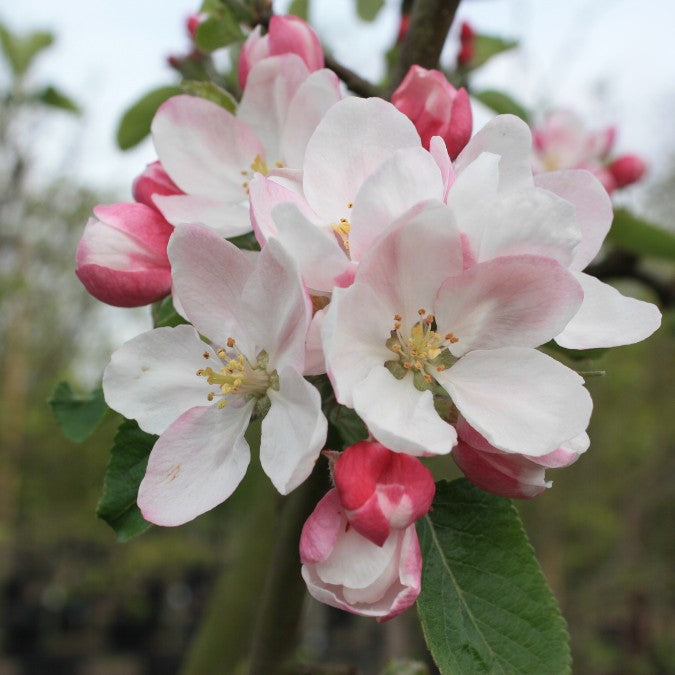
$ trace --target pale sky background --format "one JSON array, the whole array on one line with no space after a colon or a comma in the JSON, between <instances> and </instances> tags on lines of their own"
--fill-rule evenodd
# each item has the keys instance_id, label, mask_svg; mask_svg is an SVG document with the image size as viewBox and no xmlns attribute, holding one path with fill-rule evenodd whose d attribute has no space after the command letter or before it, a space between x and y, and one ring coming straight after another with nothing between
<instances>
[{"instance_id":1,"label":"pale sky background","mask_svg":"<svg viewBox=\"0 0 675 675\"><path fill-rule=\"evenodd\" d=\"M519 39L522 46L489 62L472 81L476 88L491 87L505 90L529 105L573 108L583 115L593 129L616 123L619 130L617 151L639 153L651 166L647 182L622 192L621 198L641 210L648 207L645 188L675 162L675 39L675 0L464 0L443 57L449 65L454 62L460 20L469 20L477 31ZM55 33L58 41L36 61L34 85L54 84L81 104L85 115L76 119L60 113L34 131L38 170L36 180L48 183L58 174L71 176L89 186L105 190L112 200L129 200L131 181L155 156L150 140L131 152L117 150L114 137L119 118L128 105L152 88L176 82L176 75L166 64L167 55L190 49L184 19L198 8L201 0L23 0L0 6L0 20L14 31L49 30ZM356 18L353 0L312 0L312 23L337 59L375 82L383 70L382 55L397 33L399 0L389 0L374 24L361 24ZM107 321L111 348L150 326L149 313L144 309L133 312L101 306L101 311ZM93 383L100 374L100 364L93 364L88 377ZM283 12L289 0L276 0L275 11ZM487 119L478 113L476 127Z\"/></svg>"},{"instance_id":2,"label":"pale sky background","mask_svg":"<svg viewBox=\"0 0 675 675\"><path fill-rule=\"evenodd\" d=\"M667 0L464 0L457 16L470 21L478 31L521 39L521 48L492 60L473 83L508 90L529 104L577 108L593 127L615 122L619 126L618 150L642 153L652 165L652 180L662 165L664 148L675 146L672 121L675 110L675 1ZM127 154L117 150L113 139L117 123L124 109L150 88L175 81L174 73L166 64L167 54L186 52L189 43L184 26L185 17L198 8L199 0L82 0L22 0L0 9L0 19L16 31L47 29L56 32L57 44L40 56L35 73L37 84L53 82L81 103L85 112L80 120L61 119L39 134L44 176L53 171L70 173L88 184L111 190L121 198L128 198L131 179L155 156L149 142ZM382 69L381 53L396 33L399 0L389 0L374 25L356 21L353 0L312 0L312 20L322 39L332 48L338 59L374 80ZM456 35L452 36L444 56L451 62L456 51ZM289 1L278 0L274 7L281 12Z\"/></svg>"}]
</instances>

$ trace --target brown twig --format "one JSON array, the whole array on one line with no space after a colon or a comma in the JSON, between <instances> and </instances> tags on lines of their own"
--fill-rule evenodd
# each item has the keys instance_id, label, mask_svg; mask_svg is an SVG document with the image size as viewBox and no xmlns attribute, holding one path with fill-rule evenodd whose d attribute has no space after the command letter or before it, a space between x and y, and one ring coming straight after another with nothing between
<instances>
[{"instance_id":1,"label":"brown twig","mask_svg":"<svg viewBox=\"0 0 675 675\"><path fill-rule=\"evenodd\" d=\"M411 11L409 28L401 45L400 55L392 74L392 78L390 87L392 91L399 85L412 65L416 64L428 69L437 68L441 52L454 17L460 0L415 0Z\"/></svg>"},{"instance_id":2,"label":"brown twig","mask_svg":"<svg viewBox=\"0 0 675 675\"><path fill-rule=\"evenodd\" d=\"M380 88L361 77L356 73L338 62L331 55L325 55L325 63L326 67L333 71L347 86L352 92L362 97L383 97L384 93Z\"/></svg>"}]
</instances>

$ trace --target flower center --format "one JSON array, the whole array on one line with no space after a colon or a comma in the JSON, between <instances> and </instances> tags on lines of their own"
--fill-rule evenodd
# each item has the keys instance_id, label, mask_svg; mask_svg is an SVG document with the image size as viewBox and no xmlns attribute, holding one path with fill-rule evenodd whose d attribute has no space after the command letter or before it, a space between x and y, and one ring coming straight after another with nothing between
<instances>
[{"instance_id":1,"label":"flower center","mask_svg":"<svg viewBox=\"0 0 675 675\"><path fill-rule=\"evenodd\" d=\"M421 307L418 311L419 320L412 326L409 337L404 336L401 331L403 317L397 313L394 317L394 326L386 343L387 348L394 352L397 358L386 362L385 365L397 379L403 379L408 373L412 373L415 386L421 390L432 388L434 381L434 374L445 370L457 360L451 354L446 343L454 344L459 340L451 332L442 336L436 331L435 316Z\"/></svg>"},{"instance_id":2,"label":"flower center","mask_svg":"<svg viewBox=\"0 0 675 675\"><path fill-rule=\"evenodd\" d=\"M266 176L270 173L270 169L264 159L259 155L257 154L247 169L245 169L240 172L245 181L241 184L248 196L249 192L249 183L257 172ZM277 168L283 168L284 164L277 160L273 165Z\"/></svg>"},{"instance_id":3,"label":"flower center","mask_svg":"<svg viewBox=\"0 0 675 675\"><path fill-rule=\"evenodd\" d=\"M349 256L349 237L351 226L349 219L345 217L341 217L337 223L331 223L330 227L332 228L337 237L338 241L345 253ZM353 206L353 203L349 202L346 207L350 210Z\"/></svg>"},{"instance_id":4,"label":"flower center","mask_svg":"<svg viewBox=\"0 0 675 675\"><path fill-rule=\"evenodd\" d=\"M208 393L207 398L210 402L219 396L220 400L217 405L222 410L233 398L258 399L264 397L269 388L278 389L279 385L276 371L269 373L268 368L268 354L262 350L258 355L255 363L251 363L237 347L234 338L227 338L227 349L221 348L216 351L222 365L215 368L210 367L199 369L196 374L200 377L205 377L209 385L216 385L218 389ZM204 359L211 359L210 352L205 351L203 355Z\"/></svg>"}]
</instances>

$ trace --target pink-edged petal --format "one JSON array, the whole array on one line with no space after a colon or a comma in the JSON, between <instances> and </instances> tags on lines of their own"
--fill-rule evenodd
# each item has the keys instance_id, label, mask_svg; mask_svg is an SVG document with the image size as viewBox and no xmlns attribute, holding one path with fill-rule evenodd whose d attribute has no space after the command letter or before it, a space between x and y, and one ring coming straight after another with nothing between
<instances>
[{"instance_id":1,"label":"pink-edged petal","mask_svg":"<svg viewBox=\"0 0 675 675\"><path fill-rule=\"evenodd\" d=\"M447 147L442 137L438 136L433 136L430 142L429 151L438 165L444 185L443 201L446 203L449 191L455 179L455 173L448 152Z\"/></svg>"},{"instance_id":2,"label":"pink-edged petal","mask_svg":"<svg viewBox=\"0 0 675 675\"><path fill-rule=\"evenodd\" d=\"M225 345L229 337L236 339L239 347L245 352L249 346L248 341L247 315L242 304L242 293L247 280L254 268L252 261L237 247L222 239L210 229L196 225L181 225L176 230L169 244L169 256L172 266L174 289L188 318L200 332L219 346Z\"/></svg>"},{"instance_id":3,"label":"pink-edged petal","mask_svg":"<svg viewBox=\"0 0 675 675\"><path fill-rule=\"evenodd\" d=\"M320 500L312 513L304 524L300 539L300 559L303 564L309 564L321 562L327 559L334 547L339 533L344 527L346 520L342 510L337 490L333 488Z\"/></svg>"},{"instance_id":4,"label":"pink-edged petal","mask_svg":"<svg viewBox=\"0 0 675 675\"><path fill-rule=\"evenodd\" d=\"M478 260L486 260L496 257L523 254L539 255L552 258L567 267L573 259L575 250L581 239L581 235L574 207L571 203L546 190L535 188L527 188L511 191L500 195L490 205L488 224L483 233L478 254Z\"/></svg>"},{"instance_id":5,"label":"pink-edged petal","mask_svg":"<svg viewBox=\"0 0 675 675\"><path fill-rule=\"evenodd\" d=\"M596 256L611 225L613 217L612 204L606 190L597 178L587 171L581 170L566 170L568 171L543 172L535 176L535 185L550 191L575 205L577 219L581 232L581 241L574 253L570 269L576 271L584 269Z\"/></svg>"},{"instance_id":6,"label":"pink-edged petal","mask_svg":"<svg viewBox=\"0 0 675 675\"><path fill-rule=\"evenodd\" d=\"M246 308L245 318L247 334L256 345L265 349L268 355L270 369L281 369L289 365L300 372L304 370L306 336L311 318L311 303L302 283L299 270L294 260L278 241L272 239L262 250L257 263L242 292L241 305Z\"/></svg>"},{"instance_id":7,"label":"pink-edged petal","mask_svg":"<svg viewBox=\"0 0 675 675\"><path fill-rule=\"evenodd\" d=\"M357 193L353 203L349 236L350 254L352 260L360 260L377 237L383 233L394 221L417 203L433 199L442 201L444 190L443 180L434 158L422 147L400 149L381 164L366 180Z\"/></svg>"},{"instance_id":8,"label":"pink-edged petal","mask_svg":"<svg viewBox=\"0 0 675 675\"><path fill-rule=\"evenodd\" d=\"M277 230L276 238L297 262L305 284L311 291L330 292L337 285L343 285L340 280L347 276L354 276L348 274L355 266L349 259L339 244L334 233L318 227L303 214L295 203L283 203L274 208L272 214Z\"/></svg>"},{"instance_id":9,"label":"pink-edged petal","mask_svg":"<svg viewBox=\"0 0 675 675\"><path fill-rule=\"evenodd\" d=\"M494 226L493 221L499 181L499 156L492 153L485 152L481 154L464 169L461 173L457 175L449 191L445 200L455 219L458 229L466 237L468 246L474 253L474 257L477 257L485 231L490 231Z\"/></svg>"},{"instance_id":10,"label":"pink-edged petal","mask_svg":"<svg viewBox=\"0 0 675 675\"><path fill-rule=\"evenodd\" d=\"M385 305L368 285L354 285L347 289L335 289L321 328L327 372L331 380L337 401L353 408L353 388L368 376L372 369L391 359L393 354L386 346L390 328L393 324L393 315L396 310Z\"/></svg>"},{"instance_id":11,"label":"pink-edged petal","mask_svg":"<svg viewBox=\"0 0 675 675\"><path fill-rule=\"evenodd\" d=\"M399 562L399 575L400 587L390 604L389 611L383 616L377 618L378 622L386 621L396 616L410 607L414 604L421 590L422 557L415 525L413 524L406 529L401 540L401 548Z\"/></svg>"},{"instance_id":12,"label":"pink-edged petal","mask_svg":"<svg viewBox=\"0 0 675 675\"><path fill-rule=\"evenodd\" d=\"M252 230L248 206L243 200L239 203L221 200L217 196L191 195L159 196L155 195L153 199L158 209L167 220L173 225L188 224L202 224L225 237L231 237L246 233Z\"/></svg>"},{"instance_id":13,"label":"pink-edged petal","mask_svg":"<svg viewBox=\"0 0 675 675\"><path fill-rule=\"evenodd\" d=\"M355 386L352 393L355 410L363 420L374 437L391 450L415 456L425 456L449 453L456 442L456 434L454 428L441 419L434 407L433 397L430 391L419 391L414 387L412 377L408 375L399 381L383 366L376 366L364 380Z\"/></svg>"},{"instance_id":14,"label":"pink-edged petal","mask_svg":"<svg viewBox=\"0 0 675 675\"><path fill-rule=\"evenodd\" d=\"M575 349L584 349L610 347L635 343L648 337L658 329L661 323L661 314L657 307L650 303L622 295L618 290L594 277L578 272L576 276L583 289L584 297L581 307L564 329L555 339L557 343L566 348Z\"/></svg>"},{"instance_id":15,"label":"pink-edged petal","mask_svg":"<svg viewBox=\"0 0 675 675\"><path fill-rule=\"evenodd\" d=\"M434 375L440 384L444 387L463 416L488 442L500 450L536 457L551 453L563 442L583 432L589 423L592 406L591 398L583 385L583 379L575 372L536 350L517 347L508 347L500 349L472 351L464 356L448 370Z\"/></svg>"},{"instance_id":16,"label":"pink-edged petal","mask_svg":"<svg viewBox=\"0 0 675 675\"><path fill-rule=\"evenodd\" d=\"M256 237L263 246L269 237L277 235L278 229L272 214L273 209L280 204L289 202L295 204L301 213L309 220L318 226L319 222L317 217L308 205L302 194L300 185L299 191L281 183L275 178L271 178L258 174L251 182L249 187L250 209L251 220Z\"/></svg>"},{"instance_id":17,"label":"pink-edged petal","mask_svg":"<svg viewBox=\"0 0 675 675\"><path fill-rule=\"evenodd\" d=\"M255 132L265 148L265 156L272 162L281 160L281 140L291 102L301 84L307 79L309 71L302 59L294 54L286 54L264 59L256 64L249 72L245 89L237 113L238 118L246 122Z\"/></svg>"},{"instance_id":18,"label":"pink-edged petal","mask_svg":"<svg viewBox=\"0 0 675 675\"><path fill-rule=\"evenodd\" d=\"M459 275L447 279L440 289L433 309L440 334L452 333L459 340L449 346L453 355L458 357L474 349L491 349L508 346L537 347L555 337L577 311L583 299L582 289L572 274L554 260L535 256L516 256L500 258L478 264Z\"/></svg>"},{"instance_id":19,"label":"pink-edged petal","mask_svg":"<svg viewBox=\"0 0 675 675\"><path fill-rule=\"evenodd\" d=\"M545 469L519 454L493 452L493 453L482 452L463 442L461 438L452 452L453 459L468 479L475 485L485 491L504 497L524 499L533 498L542 492L553 484L545 479Z\"/></svg>"},{"instance_id":20,"label":"pink-edged petal","mask_svg":"<svg viewBox=\"0 0 675 675\"><path fill-rule=\"evenodd\" d=\"M257 155L264 157L264 149L253 130L243 121L236 118L219 105L202 98L181 95L167 100L158 110L152 122L153 142L162 165L171 178L183 191L191 194L208 196L226 201L240 202L246 196L242 183L242 170L248 170Z\"/></svg>"},{"instance_id":21,"label":"pink-edged petal","mask_svg":"<svg viewBox=\"0 0 675 675\"><path fill-rule=\"evenodd\" d=\"M271 406L262 423L262 432L260 450L260 458L263 469L281 494L287 494L298 486L310 475L326 439L327 422L321 410L321 398L317 389L290 367L279 372L280 390L268 390Z\"/></svg>"},{"instance_id":22,"label":"pink-edged petal","mask_svg":"<svg viewBox=\"0 0 675 675\"><path fill-rule=\"evenodd\" d=\"M211 360L218 360L213 350L200 340L198 333L192 326L183 325L173 328L167 327L155 329L133 338L112 354L111 360L103 374L103 387L106 401L110 407L128 418L136 419L142 429L150 433L160 434L173 422L189 408L207 404L207 395L211 389L203 378L196 375L196 371L204 367L204 352L209 353Z\"/></svg>"},{"instance_id":23,"label":"pink-edged petal","mask_svg":"<svg viewBox=\"0 0 675 675\"><path fill-rule=\"evenodd\" d=\"M396 222L387 233L378 240L360 263L356 278L357 282L370 285L386 305L403 317L402 325L404 334L419 320L418 309L423 308L430 310L440 285L445 278L461 271L463 266L460 238L451 212L445 205L431 202L413 207ZM391 331L391 325L384 324L387 329Z\"/></svg>"},{"instance_id":24,"label":"pink-edged petal","mask_svg":"<svg viewBox=\"0 0 675 675\"><path fill-rule=\"evenodd\" d=\"M532 139L530 130L526 123L514 115L498 115L473 136L457 158L454 164L455 174L460 175L482 152L489 152L500 156L499 169L499 188L501 192L517 187L527 187L532 185L531 154Z\"/></svg>"},{"instance_id":25,"label":"pink-edged petal","mask_svg":"<svg viewBox=\"0 0 675 675\"><path fill-rule=\"evenodd\" d=\"M359 187L378 164L398 149L420 146L420 140L412 122L389 103L379 98L362 99L348 98L337 103L328 110L307 144L304 165L304 191L309 204L327 224L349 216L348 204L353 202Z\"/></svg>"},{"instance_id":26,"label":"pink-edged petal","mask_svg":"<svg viewBox=\"0 0 675 675\"><path fill-rule=\"evenodd\" d=\"M306 354L304 375L317 375L326 373L326 368L322 341L321 340L321 330L326 311L325 307L315 312L313 316L307 333L306 344Z\"/></svg>"},{"instance_id":27,"label":"pink-edged petal","mask_svg":"<svg viewBox=\"0 0 675 675\"><path fill-rule=\"evenodd\" d=\"M297 90L290 103L281 142L281 156L285 165L292 167L302 167L306 146L311 136L328 109L342 98L339 79L333 72L326 69L322 69L310 74Z\"/></svg>"},{"instance_id":28,"label":"pink-edged petal","mask_svg":"<svg viewBox=\"0 0 675 675\"><path fill-rule=\"evenodd\" d=\"M158 525L175 526L185 523L220 504L231 495L244 476L250 459L249 447L244 437L254 403L250 401L244 408L236 408L229 406L219 410L217 406L191 408L186 412L163 433L151 451L145 476L139 488L138 504L145 519Z\"/></svg>"},{"instance_id":29,"label":"pink-edged petal","mask_svg":"<svg viewBox=\"0 0 675 675\"><path fill-rule=\"evenodd\" d=\"M557 449L551 453L537 458L532 458L536 463L545 468L561 468L566 467L576 462L580 455L584 453L590 445L590 439L586 433L583 433L573 439L565 442Z\"/></svg>"}]
</instances>

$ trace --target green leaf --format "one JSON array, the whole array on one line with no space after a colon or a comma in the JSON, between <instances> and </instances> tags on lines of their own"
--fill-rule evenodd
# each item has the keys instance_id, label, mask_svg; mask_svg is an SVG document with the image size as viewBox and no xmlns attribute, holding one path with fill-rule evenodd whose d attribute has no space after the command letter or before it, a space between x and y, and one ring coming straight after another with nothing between
<instances>
[{"instance_id":1,"label":"green leaf","mask_svg":"<svg viewBox=\"0 0 675 675\"><path fill-rule=\"evenodd\" d=\"M608 235L607 240L633 253L643 256L675 261L675 234L667 229L636 216L626 209L622 208L615 208L613 223Z\"/></svg>"},{"instance_id":2,"label":"green leaf","mask_svg":"<svg viewBox=\"0 0 675 675\"><path fill-rule=\"evenodd\" d=\"M140 534L149 528L151 524L144 520L136 503L139 485L144 476L150 451L158 437L142 431L134 420L124 420L118 429L111 452L111 458L105 474L103 492L96 511L98 517L106 521L116 533L118 541L122 542Z\"/></svg>"},{"instance_id":3,"label":"green leaf","mask_svg":"<svg viewBox=\"0 0 675 675\"><path fill-rule=\"evenodd\" d=\"M473 56L469 64L469 68L473 69L482 65L491 58L503 52L511 49L517 46L519 42L512 40L507 40L499 37L479 34L476 34L473 44L474 50Z\"/></svg>"},{"instance_id":4,"label":"green leaf","mask_svg":"<svg viewBox=\"0 0 675 675\"><path fill-rule=\"evenodd\" d=\"M0 45L10 65L15 76L21 76L26 73L32 62L39 52L50 46L55 39L52 33L40 31L31 33L23 37L15 34L8 30L4 25L0 24Z\"/></svg>"},{"instance_id":5,"label":"green leaf","mask_svg":"<svg viewBox=\"0 0 675 675\"><path fill-rule=\"evenodd\" d=\"M358 15L363 21L373 22L384 5L384 0L357 0L356 5Z\"/></svg>"},{"instance_id":6,"label":"green leaf","mask_svg":"<svg viewBox=\"0 0 675 675\"><path fill-rule=\"evenodd\" d=\"M242 250L255 251L260 251L260 246L253 232L229 238L227 240Z\"/></svg>"},{"instance_id":7,"label":"green leaf","mask_svg":"<svg viewBox=\"0 0 675 675\"><path fill-rule=\"evenodd\" d=\"M566 626L525 534L518 513L509 500L482 492L463 479L451 482L439 481L431 513L417 523L423 560L422 590L418 600L418 611L427 643L442 674L514 673L555 674L570 673L571 663Z\"/></svg>"},{"instance_id":8,"label":"green leaf","mask_svg":"<svg viewBox=\"0 0 675 675\"><path fill-rule=\"evenodd\" d=\"M288 13L299 17L307 21L309 14L309 0L292 0L292 1L288 9Z\"/></svg>"},{"instance_id":9,"label":"green leaf","mask_svg":"<svg viewBox=\"0 0 675 675\"><path fill-rule=\"evenodd\" d=\"M472 96L491 109L498 114L512 114L517 116L527 122L530 117L526 109L512 98L503 92L495 90L484 90L484 91L473 93Z\"/></svg>"},{"instance_id":10,"label":"green leaf","mask_svg":"<svg viewBox=\"0 0 675 675\"><path fill-rule=\"evenodd\" d=\"M162 300L157 302L152 305L152 312L153 324L155 328L162 327L173 327L188 323L175 309L170 295Z\"/></svg>"},{"instance_id":11,"label":"green leaf","mask_svg":"<svg viewBox=\"0 0 675 675\"><path fill-rule=\"evenodd\" d=\"M222 5L218 10L214 12L206 19L199 24L195 34L195 43L203 51L210 52L233 43L244 39L244 35L239 25L237 18L230 8Z\"/></svg>"},{"instance_id":12,"label":"green leaf","mask_svg":"<svg viewBox=\"0 0 675 675\"><path fill-rule=\"evenodd\" d=\"M58 383L49 400L52 410L65 436L70 440L78 443L83 441L93 433L102 421L108 410L101 386L86 396L75 395L68 382L63 381Z\"/></svg>"},{"instance_id":13,"label":"green leaf","mask_svg":"<svg viewBox=\"0 0 675 675\"><path fill-rule=\"evenodd\" d=\"M213 83L208 81L188 80L182 80L181 87L185 93L203 98L215 103L224 108L230 113L235 114L237 107L237 102L229 92Z\"/></svg>"},{"instance_id":14,"label":"green leaf","mask_svg":"<svg viewBox=\"0 0 675 675\"><path fill-rule=\"evenodd\" d=\"M77 114L81 113L79 106L71 99L61 92L52 86L48 86L37 94L36 98L44 104Z\"/></svg>"},{"instance_id":15,"label":"green leaf","mask_svg":"<svg viewBox=\"0 0 675 675\"><path fill-rule=\"evenodd\" d=\"M181 88L174 86L167 86L152 90L135 103L124 113L117 130L117 142L119 147L124 150L130 149L142 141L150 132L152 120L159 106L173 96L184 93Z\"/></svg>"}]
</instances>

